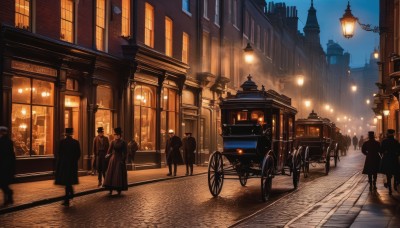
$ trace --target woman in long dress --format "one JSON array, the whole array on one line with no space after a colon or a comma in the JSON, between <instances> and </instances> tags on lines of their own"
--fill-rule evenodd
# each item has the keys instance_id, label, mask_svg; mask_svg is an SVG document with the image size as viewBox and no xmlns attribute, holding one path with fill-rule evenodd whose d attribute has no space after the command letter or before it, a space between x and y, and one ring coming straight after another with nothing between
<instances>
[{"instance_id":1,"label":"woman in long dress","mask_svg":"<svg viewBox=\"0 0 400 228\"><path fill-rule=\"evenodd\" d=\"M111 143L106 156L110 156L110 158L104 183L104 187L109 190L111 195L113 190L117 191L119 196L121 193L121 191L125 191L128 189L127 180L127 171L125 161L127 154L127 144L121 137L122 129L118 127L114 129L114 134L115 138Z\"/></svg>"}]
</instances>

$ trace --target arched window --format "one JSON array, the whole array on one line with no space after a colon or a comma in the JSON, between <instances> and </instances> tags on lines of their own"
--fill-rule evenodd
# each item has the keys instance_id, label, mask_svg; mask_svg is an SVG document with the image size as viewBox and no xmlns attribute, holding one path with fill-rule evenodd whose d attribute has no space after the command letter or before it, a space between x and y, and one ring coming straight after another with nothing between
<instances>
[{"instance_id":1,"label":"arched window","mask_svg":"<svg viewBox=\"0 0 400 228\"><path fill-rule=\"evenodd\" d=\"M155 87L146 86L142 85L135 86L134 97L134 136L135 141L139 143L139 150L145 151L156 150L156 141L155 143L156 135L156 98Z\"/></svg>"}]
</instances>

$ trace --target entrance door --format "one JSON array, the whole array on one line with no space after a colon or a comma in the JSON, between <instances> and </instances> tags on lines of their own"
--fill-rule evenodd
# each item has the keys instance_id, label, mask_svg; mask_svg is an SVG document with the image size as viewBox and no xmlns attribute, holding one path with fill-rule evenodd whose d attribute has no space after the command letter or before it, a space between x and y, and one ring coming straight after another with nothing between
<instances>
[{"instance_id":1,"label":"entrance door","mask_svg":"<svg viewBox=\"0 0 400 228\"><path fill-rule=\"evenodd\" d=\"M80 99L79 96L65 96L65 103L64 120L64 124L66 128L72 128L74 129L73 138L78 140L79 141L79 103Z\"/></svg>"}]
</instances>

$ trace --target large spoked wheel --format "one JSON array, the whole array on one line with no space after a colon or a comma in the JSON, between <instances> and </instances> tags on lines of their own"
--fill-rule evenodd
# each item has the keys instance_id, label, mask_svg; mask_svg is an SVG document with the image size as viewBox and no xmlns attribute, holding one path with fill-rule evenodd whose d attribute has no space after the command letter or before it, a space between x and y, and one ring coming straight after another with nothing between
<instances>
[{"instance_id":1,"label":"large spoked wheel","mask_svg":"<svg viewBox=\"0 0 400 228\"><path fill-rule=\"evenodd\" d=\"M264 158L262 167L261 180L261 187L262 199L265 203L267 201L270 195L272 188L272 182L273 174L274 162L272 156L271 156L267 154Z\"/></svg>"},{"instance_id":2,"label":"large spoked wheel","mask_svg":"<svg viewBox=\"0 0 400 228\"><path fill-rule=\"evenodd\" d=\"M221 152L217 151L211 155L209 162L208 171L208 181L209 189L211 193L214 197L219 195L221 191L223 184L224 179L223 162L222 156Z\"/></svg>"},{"instance_id":3,"label":"large spoked wheel","mask_svg":"<svg viewBox=\"0 0 400 228\"><path fill-rule=\"evenodd\" d=\"M330 170L330 148L328 147L326 156L325 169L325 174L328 175Z\"/></svg>"},{"instance_id":4,"label":"large spoked wheel","mask_svg":"<svg viewBox=\"0 0 400 228\"><path fill-rule=\"evenodd\" d=\"M241 186L246 186L249 175L248 172L242 171L244 172L239 173L239 179Z\"/></svg>"},{"instance_id":5,"label":"large spoked wheel","mask_svg":"<svg viewBox=\"0 0 400 228\"><path fill-rule=\"evenodd\" d=\"M310 157L309 154L309 147L306 147L304 152L303 161L303 173L305 178L307 178L309 175Z\"/></svg>"},{"instance_id":6,"label":"large spoked wheel","mask_svg":"<svg viewBox=\"0 0 400 228\"><path fill-rule=\"evenodd\" d=\"M293 158L293 163L292 161L293 166L292 168L293 180L293 184L295 190L296 188L297 190L300 179L300 177L301 163L302 163L301 158L299 151L298 151Z\"/></svg>"}]
</instances>

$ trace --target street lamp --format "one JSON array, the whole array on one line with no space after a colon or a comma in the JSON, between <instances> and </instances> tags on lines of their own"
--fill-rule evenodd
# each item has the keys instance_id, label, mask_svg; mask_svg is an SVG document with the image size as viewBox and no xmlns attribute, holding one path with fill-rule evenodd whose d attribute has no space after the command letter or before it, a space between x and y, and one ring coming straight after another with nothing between
<instances>
[{"instance_id":1,"label":"street lamp","mask_svg":"<svg viewBox=\"0 0 400 228\"><path fill-rule=\"evenodd\" d=\"M379 57L379 53L377 49L375 47L374 50L373 55L375 59L378 59Z\"/></svg>"},{"instance_id":2,"label":"street lamp","mask_svg":"<svg viewBox=\"0 0 400 228\"><path fill-rule=\"evenodd\" d=\"M297 85L301 87L302 85L303 87L304 81L304 77L302 76L298 76L297 81Z\"/></svg>"},{"instance_id":3,"label":"street lamp","mask_svg":"<svg viewBox=\"0 0 400 228\"><path fill-rule=\"evenodd\" d=\"M345 38L352 38L354 34L356 21L364 31L371 31L375 33L379 33L382 29L382 28L376 26L372 28L370 24L362 24L357 17L354 17L351 11L349 0L348 2L347 8L345 11L342 18L340 18L340 22L342 27L342 31Z\"/></svg>"},{"instance_id":4,"label":"street lamp","mask_svg":"<svg viewBox=\"0 0 400 228\"><path fill-rule=\"evenodd\" d=\"M370 100L368 98L366 101L366 104L370 104Z\"/></svg>"},{"instance_id":5,"label":"street lamp","mask_svg":"<svg viewBox=\"0 0 400 228\"><path fill-rule=\"evenodd\" d=\"M251 43L247 43L247 46L243 49L245 53L245 55L244 53L245 62L249 64L253 63L254 59L254 51L250 44Z\"/></svg>"},{"instance_id":6,"label":"street lamp","mask_svg":"<svg viewBox=\"0 0 400 228\"><path fill-rule=\"evenodd\" d=\"M356 92L357 90L357 86L356 85L352 85L351 88L352 92Z\"/></svg>"}]
</instances>

